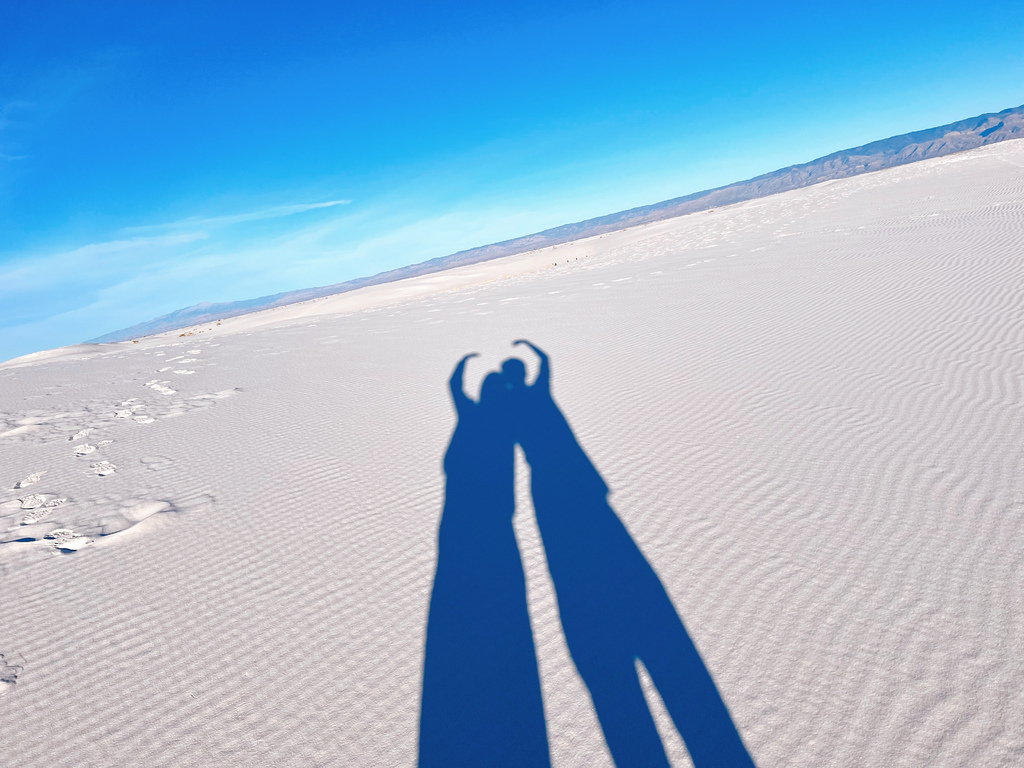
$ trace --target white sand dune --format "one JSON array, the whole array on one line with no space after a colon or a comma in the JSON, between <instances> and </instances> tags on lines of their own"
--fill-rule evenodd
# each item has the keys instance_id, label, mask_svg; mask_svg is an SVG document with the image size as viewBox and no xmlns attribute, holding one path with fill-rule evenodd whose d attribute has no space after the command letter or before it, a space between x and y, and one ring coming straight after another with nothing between
<instances>
[{"instance_id":1,"label":"white sand dune","mask_svg":"<svg viewBox=\"0 0 1024 768\"><path fill-rule=\"evenodd\" d=\"M758 766L1017 766L1024 759L1024 140L965 152L527 254L239 318L131 343L74 347L0 365L0 763L6 766L388 766L415 764L424 636L444 486L441 462L455 419L446 387L453 365L467 351L485 353L470 363L470 392L525 336L551 353L554 395L610 488L612 503L670 593ZM611 764L585 688L569 658L530 500L527 466L519 460L516 529L524 559L553 761L558 767ZM689 761L650 684L646 685L675 766Z\"/></svg>"}]
</instances>

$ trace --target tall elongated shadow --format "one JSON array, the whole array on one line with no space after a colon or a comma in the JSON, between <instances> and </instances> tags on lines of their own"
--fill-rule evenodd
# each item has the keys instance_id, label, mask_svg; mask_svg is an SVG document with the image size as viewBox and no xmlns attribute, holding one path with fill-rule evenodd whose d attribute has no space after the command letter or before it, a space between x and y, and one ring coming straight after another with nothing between
<instances>
[{"instance_id":1,"label":"tall elongated shadow","mask_svg":"<svg viewBox=\"0 0 1024 768\"><path fill-rule=\"evenodd\" d=\"M463 392L464 358L457 366L449 384L459 419L445 457L446 497L438 537L438 561L428 617L420 721L419 766L550 766L550 759L534 644L527 607L524 573L512 523L514 511L514 448L505 380L496 372L486 378L479 402L472 401Z\"/></svg>"},{"instance_id":2,"label":"tall elongated shadow","mask_svg":"<svg viewBox=\"0 0 1024 768\"><path fill-rule=\"evenodd\" d=\"M607 501L608 487L580 445L550 393L550 369L547 355L530 345L541 358L541 370L533 386L525 386L525 367L516 359L507 360L502 371L512 390L515 432L531 468L531 484L536 516L556 594L563 629L573 661L590 692L607 744L618 768L669 765L642 691L634 662L639 658L645 665L689 751L696 768L754 766L712 678L659 579Z\"/></svg>"}]
</instances>

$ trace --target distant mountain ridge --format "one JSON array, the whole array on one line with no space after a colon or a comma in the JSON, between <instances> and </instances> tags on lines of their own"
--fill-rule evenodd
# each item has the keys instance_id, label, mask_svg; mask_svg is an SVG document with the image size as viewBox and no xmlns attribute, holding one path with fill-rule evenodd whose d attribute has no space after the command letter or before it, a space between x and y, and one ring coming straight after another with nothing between
<instances>
[{"instance_id":1,"label":"distant mountain ridge","mask_svg":"<svg viewBox=\"0 0 1024 768\"><path fill-rule=\"evenodd\" d=\"M791 166L741 182L542 231L537 233L459 252L420 263L328 286L292 291L240 301L213 303L205 302L93 339L92 343L121 341L304 301L525 252L643 224L814 185L821 182L843 178L960 152L1011 139L1024 138L1024 110L1023 106L990 113L929 129L900 135L834 153L803 164Z\"/></svg>"}]
</instances>

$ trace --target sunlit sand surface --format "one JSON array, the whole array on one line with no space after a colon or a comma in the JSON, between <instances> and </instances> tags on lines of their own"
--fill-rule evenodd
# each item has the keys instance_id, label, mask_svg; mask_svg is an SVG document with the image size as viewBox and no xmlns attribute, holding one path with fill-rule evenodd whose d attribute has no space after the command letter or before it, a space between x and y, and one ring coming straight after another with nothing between
<instances>
[{"instance_id":1,"label":"sunlit sand surface","mask_svg":"<svg viewBox=\"0 0 1024 768\"><path fill-rule=\"evenodd\" d=\"M458 358L479 350L466 371L469 392L509 354L513 339L528 337L551 353L553 395L612 492L609 500L666 587L758 766L1016 766L1024 756L1024 140L839 181L540 251L126 343L68 348L0 364L0 763L12 766L414 765L424 641L444 489L441 461L455 421L446 382ZM567 649L530 500L528 466L518 457L516 532L523 556L552 760L558 767L611 765L599 725ZM644 670L642 680L674 766L690 760Z\"/></svg>"}]
</instances>

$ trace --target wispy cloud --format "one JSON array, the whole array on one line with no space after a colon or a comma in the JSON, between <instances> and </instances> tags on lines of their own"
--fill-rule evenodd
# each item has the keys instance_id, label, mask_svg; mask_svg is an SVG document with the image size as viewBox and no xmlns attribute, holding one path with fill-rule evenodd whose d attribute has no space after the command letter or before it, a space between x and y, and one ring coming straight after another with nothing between
<instances>
[{"instance_id":1,"label":"wispy cloud","mask_svg":"<svg viewBox=\"0 0 1024 768\"><path fill-rule=\"evenodd\" d=\"M280 206L242 214L214 217L199 220L201 224L212 226L233 224L243 222L283 217L312 210L351 204L351 200L335 200L316 203Z\"/></svg>"},{"instance_id":2,"label":"wispy cloud","mask_svg":"<svg viewBox=\"0 0 1024 768\"><path fill-rule=\"evenodd\" d=\"M189 217L171 222L127 228L121 231L126 234L200 227L213 228L263 220L281 218L314 210L350 204L351 200L345 199L311 203L278 206L235 214L206 217L198 216Z\"/></svg>"},{"instance_id":3,"label":"wispy cloud","mask_svg":"<svg viewBox=\"0 0 1024 768\"><path fill-rule=\"evenodd\" d=\"M13 143L4 136L9 130L17 127L19 116L32 108L32 104L23 100L12 100L0 105L0 160L11 161L25 159L27 155L20 153L10 153L7 148Z\"/></svg>"},{"instance_id":4,"label":"wispy cloud","mask_svg":"<svg viewBox=\"0 0 1024 768\"><path fill-rule=\"evenodd\" d=\"M15 123L17 113L23 113L35 106L30 102L19 99L15 99L5 102L0 108L0 130L10 127Z\"/></svg>"},{"instance_id":5,"label":"wispy cloud","mask_svg":"<svg viewBox=\"0 0 1024 768\"><path fill-rule=\"evenodd\" d=\"M44 256L26 256L0 264L0 297L4 297L12 306L34 292L51 291L65 284L75 285L87 290L91 285L107 283L113 274L131 270L133 262L175 252L181 247L208 238L207 232L195 231L148 237L136 237L89 244L65 251Z\"/></svg>"},{"instance_id":6,"label":"wispy cloud","mask_svg":"<svg viewBox=\"0 0 1024 768\"><path fill-rule=\"evenodd\" d=\"M39 139L39 128L51 118L65 110L79 99L116 80L135 53L127 47L115 47L82 57L66 59L18 80L15 87L21 95L0 104L0 161L8 162L29 159L37 154L33 149Z\"/></svg>"},{"instance_id":7,"label":"wispy cloud","mask_svg":"<svg viewBox=\"0 0 1024 768\"><path fill-rule=\"evenodd\" d=\"M173 246L189 243L208 238L209 236L205 231L190 232L148 237L137 237L121 240L116 240L86 245L66 252L65 256L73 258L78 257L86 257L101 254L120 252L140 248L147 248Z\"/></svg>"},{"instance_id":8,"label":"wispy cloud","mask_svg":"<svg viewBox=\"0 0 1024 768\"><path fill-rule=\"evenodd\" d=\"M343 201L269 207L229 216L193 217L173 223L176 229L155 231L150 227L57 253L23 255L0 266L0 360L46 347L98 336L203 301L223 301L253 298L282 291L331 284L529 231L530 218L515 206L477 204L440 214L411 205L402 198L341 214L284 220L292 214L344 205ZM257 221L263 219L282 219L282 227L253 234L244 227L217 227L218 223Z\"/></svg>"}]
</instances>

